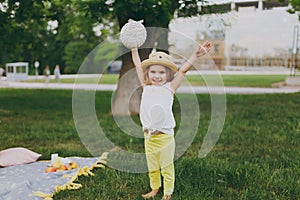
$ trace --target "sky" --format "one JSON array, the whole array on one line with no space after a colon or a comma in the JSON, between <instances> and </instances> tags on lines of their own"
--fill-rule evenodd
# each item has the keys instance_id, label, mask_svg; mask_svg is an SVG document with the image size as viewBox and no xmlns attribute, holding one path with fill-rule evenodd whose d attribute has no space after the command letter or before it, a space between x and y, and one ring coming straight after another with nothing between
<instances>
[{"instance_id":1,"label":"sky","mask_svg":"<svg viewBox=\"0 0 300 200\"><path fill-rule=\"evenodd\" d=\"M244 7L240 8L238 12L234 11L221 15L222 14L217 15L203 16L188 18L179 18L172 21L169 26L170 30L177 31L193 39L195 39L197 32L201 32L214 29L225 29L226 36L225 37L226 50L227 55L231 44L234 44L248 49L248 54L251 56L255 56L259 57L267 54L274 55L277 49L288 51L288 49L292 47L294 28L296 25L300 26L297 14L290 14L286 12L287 7L275 8L268 10L260 10L253 7ZM187 43L176 40L180 49L182 47ZM223 25L225 21L226 26Z\"/></svg>"}]
</instances>

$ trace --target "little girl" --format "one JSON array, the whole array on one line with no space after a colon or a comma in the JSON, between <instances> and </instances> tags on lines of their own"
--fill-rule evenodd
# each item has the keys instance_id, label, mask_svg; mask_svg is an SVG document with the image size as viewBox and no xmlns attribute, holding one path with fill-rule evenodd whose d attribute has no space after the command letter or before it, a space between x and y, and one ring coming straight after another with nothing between
<instances>
[{"instance_id":1,"label":"little girl","mask_svg":"<svg viewBox=\"0 0 300 200\"><path fill-rule=\"evenodd\" d=\"M175 150L174 132L175 122L172 111L173 101L173 95L182 82L186 72L191 68L196 59L210 51L211 44L206 41L203 45L199 45L185 64L178 70L176 66L172 61L172 57L164 52L157 52L150 54L149 58L141 62L137 48L131 49L133 62L134 63L139 80L143 88L140 110L140 118L143 128L145 136L145 150L149 175L151 191L147 194L143 194L142 197L146 199L152 198L156 196L161 186L161 174L163 178L163 183L164 195L162 200L170 200L173 192L175 179L174 165L173 162Z\"/></svg>"}]
</instances>

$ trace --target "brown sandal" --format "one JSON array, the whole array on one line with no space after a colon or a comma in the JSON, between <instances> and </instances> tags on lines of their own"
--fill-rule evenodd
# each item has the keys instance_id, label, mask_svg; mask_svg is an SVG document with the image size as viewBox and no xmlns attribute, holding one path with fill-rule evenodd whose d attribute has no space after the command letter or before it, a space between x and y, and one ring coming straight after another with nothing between
<instances>
[{"instance_id":1,"label":"brown sandal","mask_svg":"<svg viewBox=\"0 0 300 200\"><path fill-rule=\"evenodd\" d=\"M145 199L147 199L154 198L157 194L159 190L152 190L152 191L146 194L144 194L141 196Z\"/></svg>"}]
</instances>

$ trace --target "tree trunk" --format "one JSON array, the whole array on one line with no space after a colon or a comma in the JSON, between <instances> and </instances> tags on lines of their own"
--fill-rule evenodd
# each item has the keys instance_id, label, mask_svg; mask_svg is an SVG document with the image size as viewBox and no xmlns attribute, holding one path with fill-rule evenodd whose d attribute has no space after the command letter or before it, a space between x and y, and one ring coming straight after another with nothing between
<instances>
[{"instance_id":1,"label":"tree trunk","mask_svg":"<svg viewBox=\"0 0 300 200\"><path fill-rule=\"evenodd\" d=\"M114 95L112 107L112 115L133 115L139 113L141 97L142 89L139 82L133 62L132 63L131 52L125 53L122 57L122 67L120 73L117 89ZM151 49L139 49L140 56L142 60L146 59L151 51Z\"/></svg>"},{"instance_id":2,"label":"tree trunk","mask_svg":"<svg viewBox=\"0 0 300 200\"><path fill-rule=\"evenodd\" d=\"M142 88L141 88L132 59L130 50L126 49L126 50L123 49L125 53L122 54L122 67L120 73L117 89L115 92L112 105L112 115L131 115L139 113L141 98ZM139 48L139 53L141 60L147 59L152 50L154 46L155 42L157 42L157 46L158 50L168 52L168 33L167 29L162 29L148 28L147 31L147 39L144 45Z\"/></svg>"}]
</instances>

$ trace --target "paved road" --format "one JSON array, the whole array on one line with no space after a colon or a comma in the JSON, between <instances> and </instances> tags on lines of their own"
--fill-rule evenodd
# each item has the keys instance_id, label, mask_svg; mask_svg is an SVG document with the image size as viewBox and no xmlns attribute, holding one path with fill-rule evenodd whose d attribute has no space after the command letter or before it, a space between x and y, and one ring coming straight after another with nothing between
<instances>
[{"instance_id":1,"label":"paved road","mask_svg":"<svg viewBox=\"0 0 300 200\"><path fill-rule=\"evenodd\" d=\"M188 86L182 86L176 91L179 93L196 93L203 94L207 93L214 94L259 94L282 93L295 93L300 92L300 87L293 87L271 88L264 88L242 87L222 87L216 86L218 87L195 86L192 87ZM78 84L56 83L34 83L20 82L0 81L0 88L10 88L33 89L67 89L71 90L76 89L86 90L109 91L113 91L116 89L116 85L110 84Z\"/></svg>"}]
</instances>

